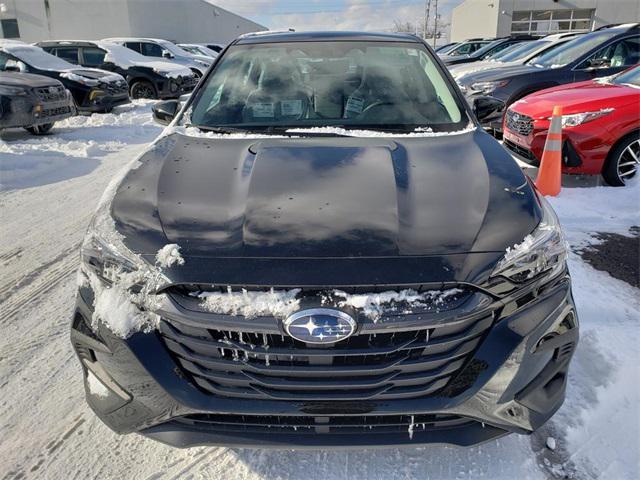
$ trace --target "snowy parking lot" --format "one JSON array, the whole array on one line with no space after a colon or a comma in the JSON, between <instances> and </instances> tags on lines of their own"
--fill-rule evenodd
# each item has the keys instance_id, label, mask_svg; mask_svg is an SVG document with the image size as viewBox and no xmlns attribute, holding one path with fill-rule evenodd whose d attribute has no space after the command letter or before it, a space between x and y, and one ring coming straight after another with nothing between
<instances>
[{"instance_id":1,"label":"snowy parking lot","mask_svg":"<svg viewBox=\"0 0 640 480\"><path fill-rule=\"evenodd\" d=\"M173 449L136 435L118 436L101 423L85 403L80 366L69 342L69 323L73 307L80 243L95 206L109 180L162 131L151 119L151 101L138 101L107 114L72 118L59 123L48 137L34 137L21 130L4 131L0 138L0 364L1 413L0 418L0 479L53 478L129 478L144 479L175 478L390 479L395 478L478 479L597 478L608 479L640 478L640 403L639 296L637 280L638 240L640 221L640 181L625 188L598 187L566 188L551 202L560 216L572 252L569 260L582 335L571 369L566 401L555 417L532 437L512 435L481 446L465 449L444 446L385 450L307 451L251 450L216 448Z\"/></svg>"}]
</instances>

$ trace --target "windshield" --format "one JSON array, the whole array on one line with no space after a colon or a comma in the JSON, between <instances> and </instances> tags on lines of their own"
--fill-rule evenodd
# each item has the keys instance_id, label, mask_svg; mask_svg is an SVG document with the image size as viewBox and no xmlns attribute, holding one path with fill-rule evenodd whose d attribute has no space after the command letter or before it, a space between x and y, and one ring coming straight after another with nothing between
<instances>
[{"instance_id":1,"label":"windshield","mask_svg":"<svg viewBox=\"0 0 640 480\"><path fill-rule=\"evenodd\" d=\"M196 47L192 46L183 45L179 45L179 47L189 53L194 54L198 54L200 53Z\"/></svg>"},{"instance_id":2,"label":"windshield","mask_svg":"<svg viewBox=\"0 0 640 480\"><path fill-rule=\"evenodd\" d=\"M636 86L640 87L640 66L637 66L629 70L621 73L614 77L613 82L614 84L623 85L629 85Z\"/></svg>"},{"instance_id":3,"label":"windshield","mask_svg":"<svg viewBox=\"0 0 640 480\"><path fill-rule=\"evenodd\" d=\"M485 45L481 48L475 51L471 56L474 57L482 57L489 52L495 47L499 45L504 41L502 40L497 40L489 43Z\"/></svg>"},{"instance_id":4,"label":"windshield","mask_svg":"<svg viewBox=\"0 0 640 480\"><path fill-rule=\"evenodd\" d=\"M619 34L620 30L603 30L605 31L595 32L570 41L557 48L555 48L531 61L531 65L547 68L559 68L575 61L591 50L607 40Z\"/></svg>"},{"instance_id":5,"label":"windshield","mask_svg":"<svg viewBox=\"0 0 640 480\"><path fill-rule=\"evenodd\" d=\"M435 131L450 131L464 128L469 120L462 106L454 95L452 87L424 47L419 43L375 42L297 42L292 43L233 46L224 56L195 99L191 119L193 125L203 128L228 127L269 130L308 127L338 126L344 128L360 128L399 131L413 130L417 128L431 128Z\"/></svg>"},{"instance_id":6,"label":"windshield","mask_svg":"<svg viewBox=\"0 0 640 480\"><path fill-rule=\"evenodd\" d=\"M72 69L77 67L53 55L47 53L43 50L41 48L29 46L20 46L7 49L8 53L13 55L26 64L35 68L46 70L65 70Z\"/></svg>"},{"instance_id":7,"label":"windshield","mask_svg":"<svg viewBox=\"0 0 640 480\"><path fill-rule=\"evenodd\" d=\"M158 44L164 49L177 56L190 56L190 53L181 48L175 44L171 42L162 40L164 41L157 41Z\"/></svg>"},{"instance_id":8,"label":"windshield","mask_svg":"<svg viewBox=\"0 0 640 480\"><path fill-rule=\"evenodd\" d=\"M501 50L499 50L494 53L487 56L487 58L491 61L502 61L502 58L506 55L508 55L515 50L521 47L521 44L515 43Z\"/></svg>"},{"instance_id":9,"label":"windshield","mask_svg":"<svg viewBox=\"0 0 640 480\"><path fill-rule=\"evenodd\" d=\"M546 46L550 45L550 42L541 40L535 41L524 42L517 44L516 43L516 47L500 57L499 60L503 62L512 62L522 60L529 56L529 55Z\"/></svg>"},{"instance_id":10,"label":"windshield","mask_svg":"<svg viewBox=\"0 0 640 480\"><path fill-rule=\"evenodd\" d=\"M117 44L105 43L101 43L97 45L108 52L107 58L106 56L104 61L113 61L113 63L121 64L134 63L141 63L139 62L149 63L149 58L144 56L129 48Z\"/></svg>"},{"instance_id":11,"label":"windshield","mask_svg":"<svg viewBox=\"0 0 640 480\"><path fill-rule=\"evenodd\" d=\"M447 50L445 54L452 56L462 55L466 55L470 54L474 52L474 45L485 45L490 42L483 42L473 41L471 42L465 42L455 45L451 50Z\"/></svg>"}]
</instances>

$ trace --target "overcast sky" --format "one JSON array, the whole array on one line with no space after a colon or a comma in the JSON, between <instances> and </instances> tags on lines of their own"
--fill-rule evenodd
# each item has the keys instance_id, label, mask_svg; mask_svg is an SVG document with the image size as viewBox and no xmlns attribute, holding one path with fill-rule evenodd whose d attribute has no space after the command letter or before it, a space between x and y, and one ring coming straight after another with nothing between
<instances>
[{"instance_id":1,"label":"overcast sky","mask_svg":"<svg viewBox=\"0 0 640 480\"><path fill-rule=\"evenodd\" d=\"M211 0L211 2L272 29L280 29L293 28L297 30L375 30L380 31L391 30L395 21L404 22L421 23L423 20L425 1L421 0ZM452 8L464 0L438 0L438 9L443 21L448 21Z\"/></svg>"}]
</instances>

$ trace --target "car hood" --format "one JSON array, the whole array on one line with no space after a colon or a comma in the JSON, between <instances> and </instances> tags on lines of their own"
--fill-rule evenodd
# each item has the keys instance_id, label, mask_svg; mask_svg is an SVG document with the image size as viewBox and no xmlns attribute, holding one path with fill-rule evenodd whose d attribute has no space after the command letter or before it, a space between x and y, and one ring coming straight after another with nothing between
<instances>
[{"instance_id":1,"label":"car hood","mask_svg":"<svg viewBox=\"0 0 640 480\"><path fill-rule=\"evenodd\" d=\"M465 75L488 70L501 68L518 65L518 62L509 62L487 61L480 61L467 64L453 65L449 69L453 77L457 79Z\"/></svg>"},{"instance_id":2,"label":"car hood","mask_svg":"<svg viewBox=\"0 0 640 480\"><path fill-rule=\"evenodd\" d=\"M597 110L604 108L612 108L625 107L631 104L636 104L640 98L640 89L624 85L611 84L596 80L588 81L559 86L537 92L514 103L511 107L517 111L536 118L548 118L552 113L554 106L562 105L564 115Z\"/></svg>"},{"instance_id":3,"label":"car hood","mask_svg":"<svg viewBox=\"0 0 640 480\"><path fill-rule=\"evenodd\" d=\"M150 68L155 71L159 71L164 72L170 76L192 76L192 71L186 67L169 62L161 61L135 61L129 60L129 64L133 66Z\"/></svg>"},{"instance_id":4,"label":"car hood","mask_svg":"<svg viewBox=\"0 0 640 480\"><path fill-rule=\"evenodd\" d=\"M487 262L494 262L535 228L541 217L534 193L513 159L485 132L475 130L464 134L426 138L361 138L239 139L188 137L175 132L161 139L140 159L140 166L127 173L112 202L112 215L129 248L138 253L151 255L167 244L178 243L185 258L198 259L197 264L237 274L239 267L248 277L256 273L252 262L278 259L284 275L305 275L304 269L292 272L292 261L378 261L380 275L390 259L404 258L406 266L393 274L407 275L421 264L416 258L438 263L442 275L455 273L438 256L456 255L461 269L470 253L480 253L470 270L486 270Z\"/></svg>"},{"instance_id":5,"label":"car hood","mask_svg":"<svg viewBox=\"0 0 640 480\"><path fill-rule=\"evenodd\" d=\"M15 86L28 88L32 88L52 86L61 86L60 82L56 80L46 76L25 73L11 72L2 72L0 75L0 85Z\"/></svg>"},{"instance_id":6,"label":"car hood","mask_svg":"<svg viewBox=\"0 0 640 480\"><path fill-rule=\"evenodd\" d=\"M75 68L73 69L69 69L61 72L61 77L71 80L75 80L79 77L83 77L87 79L94 80L101 82L117 82L124 81L124 79L121 75L104 70L91 68Z\"/></svg>"},{"instance_id":7,"label":"car hood","mask_svg":"<svg viewBox=\"0 0 640 480\"><path fill-rule=\"evenodd\" d=\"M526 64L524 65L520 65L502 66L486 70L470 73L460 78L462 84L469 85L478 82L495 81L507 79L522 75L528 75L546 70L541 68Z\"/></svg>"}]
</instances>

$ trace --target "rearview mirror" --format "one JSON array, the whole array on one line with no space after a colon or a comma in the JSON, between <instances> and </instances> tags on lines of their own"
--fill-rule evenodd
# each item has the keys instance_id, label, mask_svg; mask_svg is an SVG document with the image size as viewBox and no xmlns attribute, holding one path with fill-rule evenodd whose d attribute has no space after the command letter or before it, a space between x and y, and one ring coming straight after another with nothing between
<instances>
[{"instance_id":1,"label":"rearview mirror","mask_svg":"<svg viewBox=\"0 0 640 480\"><path fill-rule=\"evenodd\" d=\"M164 125L168 125L175 117L179 110L180 106L180 102L177 100L168 100L155 104L152 108L152 112L154 120L158 123Z\"/></svg>"},{"instance_id":2,"label":"rearview mirror","mask_svg":"<svg viewBox=\"0 0 640 480\"><path fill-rule=\"evenodd\" d=\"M473 111L476 117L480 121L485 120L495 114L501 113L504 108L504 103L496 98L484 96L474 98L473 105Z\"/></svg>"}]
</instances>

